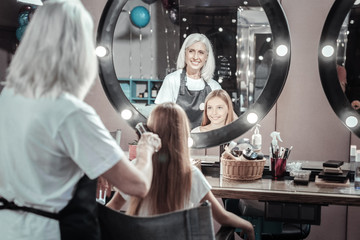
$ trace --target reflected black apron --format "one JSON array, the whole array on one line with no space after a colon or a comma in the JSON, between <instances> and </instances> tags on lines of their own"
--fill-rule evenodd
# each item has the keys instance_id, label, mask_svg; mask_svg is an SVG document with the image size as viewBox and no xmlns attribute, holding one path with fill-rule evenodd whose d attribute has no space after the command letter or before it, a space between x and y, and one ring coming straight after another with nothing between
<instances>
[{"instance_id":1,"label":"reflected black apron","mask_svg":"<svg viewBox=\"0 0 360 240\"><path fill-rule=\"evenodd\" d=\"M100 240L101 238L100 229L97 214L96 191L97 183L97 179L91 180L85 174L78 182L74 195L66 207L57 214L55 213L50 213L45 211L27 207L21 207L16 205L12 202L8 202L5 198L0 198L0 202L4 205L0 205L0 209L20 210L29 212L50 218L58 220L60 228L61 236L61 240L77 240L81 239L92 240Z\"/></svg>"},{"instance_id":2,"label":"reflected black apron","mask_svg":"<svg viewBox=\"0 0 360 240\"><path fill-rule=\"evenodd\" d=\"M200 109L200 105L205 106L204 104L206 96L212 91L210 86L203 80L205 84L204 89L197 91L191 91L187 88L186 84L187 80L186 77L186 71L184 68L180 77L180 85L179 92L176 103L182 107L185 111L189 119L190 124L190 128L192 129L201 125L203 113L204 108Z\"/></svg>"}]
</instances>

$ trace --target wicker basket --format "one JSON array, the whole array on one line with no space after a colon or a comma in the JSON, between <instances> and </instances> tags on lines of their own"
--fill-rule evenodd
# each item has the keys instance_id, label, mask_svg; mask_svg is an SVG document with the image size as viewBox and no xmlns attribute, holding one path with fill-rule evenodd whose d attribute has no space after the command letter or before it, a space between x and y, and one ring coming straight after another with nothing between
<instances>
[{"instance_id":1,"label":"wicker basket","mask_svg":"<svg viewBox=\"0 0 360 240\"><path fill-rule=\"evenodd\" d=\"M266 160L265 158L261 160L246 160L242 159L237 160L225 158L221 157L221 164L223 177L226 178L234 180L254 180L262 178L264 167Z\"/></svg>"}]
</instances>

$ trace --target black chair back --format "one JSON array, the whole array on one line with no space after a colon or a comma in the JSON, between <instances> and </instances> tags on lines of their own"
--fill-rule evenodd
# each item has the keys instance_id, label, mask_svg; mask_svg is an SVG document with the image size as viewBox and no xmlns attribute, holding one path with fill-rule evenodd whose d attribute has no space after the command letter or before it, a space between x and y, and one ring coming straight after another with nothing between
<instances>
[{"instance_id":1,"label":"black chair back","mask_svg":"<svg viewBox=\"0 0 360 240\"><path fill-rule=\"evenodd\" d=\"M123 239L130 240L160 240L164 239L177 240L215 240L214 228L212 219L211 206L209 202L203 202L200 206L192 208L154 216L148 217L129 216L121 212L117 212L98 203L98 214L101 230L102 240L119 240Z\"/></svg>"}]
</instances>

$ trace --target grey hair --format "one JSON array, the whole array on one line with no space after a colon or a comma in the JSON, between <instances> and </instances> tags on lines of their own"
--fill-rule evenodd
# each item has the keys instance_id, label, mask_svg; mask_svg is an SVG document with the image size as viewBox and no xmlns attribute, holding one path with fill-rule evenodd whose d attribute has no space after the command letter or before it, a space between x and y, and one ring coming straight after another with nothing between
<instances>
[{"instance_id":1,"label":"grey hair","mask_svg":"<svg viewBox=\"0 0 360 240\"><path fill-rule=\"evenodd\" d=\"M215 59L212 46L211 43L207 37L203 34L197 33L193 33L188 36L185 40L180 50L177 61L177 69L183 69L185 66L185 53L187 48L195 43L200 42L204 43L205 44L208 55L207 61L205 63L201 70L201 77L206 81L208 81L212 79L214 74L215 68Z\"/></svg>"},{"instance_id":2,"label":"grey hair","mask_svg":"<svg viewBox=\"0 0 360 240\"><path fill-rule=\"evenodd\" d=\"M64 92L70 93L80 99L84 99L95 79L98 72L98 67L95 49L93 27L93 21L90 15L79 0L53 0L49 1L45 1L43 6L37 8L25 32L8 69L7 76L6 86L14 89L14 92L34 98L47 97L52 98L56 98Z\"/></svg>"}]
</instances>

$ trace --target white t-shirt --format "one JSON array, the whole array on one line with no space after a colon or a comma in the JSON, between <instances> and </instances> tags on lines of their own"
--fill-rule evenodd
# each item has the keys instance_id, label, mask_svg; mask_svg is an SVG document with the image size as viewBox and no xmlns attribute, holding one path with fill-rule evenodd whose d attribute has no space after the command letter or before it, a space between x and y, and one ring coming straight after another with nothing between
<instances>
[{"instance_id":1,"label":"white t-shirt","mask_svg":"<svg viewBox=\"0 0 360 240\"><path fill-rule=\"evenodd\" d=\"M193 166L192 167L192 183L189 202L185 202L184 209L185 207L185 209L194 207L198 205L205 196L211 189L211 186L206 179L202 173L197 167ZM146 202L144 202L139 212L138 216L149 216L149 213L148 208ZM120 192L120 193L125 200L129 199L129 196L124 194Z\"/></svg>"},{"instance_id":2,"label":"white t-shirt","mask_svg":"<svg viewBox=\"0 0 360 240\"><path fill-rule=\"evenodd\" d=\"M69 94L64 94L56 100L44 99L31 99L18 95L14 95L12 90L5 88L0 96L0 195L10 201L14 201L17 205L30 207L56 213L66 206L74 193L76 183L85 173L89 178L94 179L109 169L124 157L124 153L105 127L92 107ZM0 231L2 240L11 239L32 239L41 240L60 239L58 221L23 211L0 210Z\"/></svg>"},{"instance_id":3,"label":"white t-shirt","mask_svg":"<svg viewBox=\"0 0 360 240\"><path fill-rule=\"evenodd\" d=\"M180 76L182 72L182 69L178 69L178 70L167 75L164 80L156 98L155 101L156 104L160 104L166 102L176 102L178 95L180 87ZM187 81L186 84L187 88L191 91L198 91L204 89L205 85L204 81L200 79L194 79L187 77ZM212 91L217 89L221 89L221 85L216 81L212 79L207 82L207 83L210 87Z\"/></svg>"},{"instance_id":4,"label":"white t-shirt","mask_svg":"<svg viewBox=\"0 0 360 240\"><path fill-rule=\"evenodd\" d=\"M187 208L189 208L197 206L200 202L211 189L211 185L208 182L203 174L197 167L193 166L192 167L192 184L190 196L190 201L186 207Z\"/></svg>"}]
</instances>

